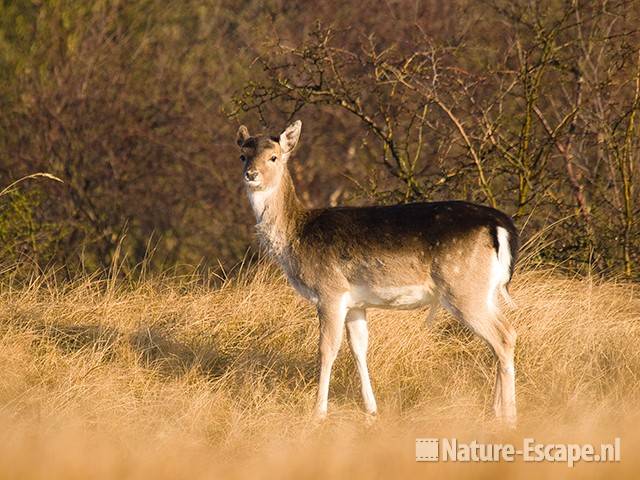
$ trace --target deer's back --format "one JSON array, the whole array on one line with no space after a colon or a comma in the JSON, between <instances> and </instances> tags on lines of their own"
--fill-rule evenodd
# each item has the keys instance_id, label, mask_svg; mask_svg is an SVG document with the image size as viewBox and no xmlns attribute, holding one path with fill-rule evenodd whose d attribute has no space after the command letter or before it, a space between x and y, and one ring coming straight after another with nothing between
<instances>
[{"instance_id":1,"label":"deer's back","mask_svg":"<svg viewBox=\"0 0 640 480\"><path fill-rule=\"evenodd\" d=\"M497 227L504 227L509 233L510 237L517 241L518 234L510 217L498 210L488 207L461 201L449 201L445 202L415 203L388 206L346 207L329 208L309 211L300 233L300 241L309 248L324 254L330 253L340 258L348 260L362 255L424 253L434 253L465 241L481 231L486 232L494 248L498 248L496 232ZM513 242L512 257L517 252L517 243Z\"/></svg>"},{"instance_id":2,"label":"deer's back","mask_svg":"<svg viewBox=\"0 0 640 480\"><path fill-rule=\"evenodd\" d=\"M340 207L308 211L300 226L297 243L299 256L305 260L301 262L299 275L304 283L311 285L317 281L327 282L327 276L335 276L334 282L345 279L350 288L361 285L369 289L384 289L429 282L435 268L466 268L464 258L484 252L498 252L498 226L508 231L513 266L518 247L518 235L511 218L496 209L461 201L448 202L416 203L387 206L355 207Z\"/></svg>"}]
</instances>

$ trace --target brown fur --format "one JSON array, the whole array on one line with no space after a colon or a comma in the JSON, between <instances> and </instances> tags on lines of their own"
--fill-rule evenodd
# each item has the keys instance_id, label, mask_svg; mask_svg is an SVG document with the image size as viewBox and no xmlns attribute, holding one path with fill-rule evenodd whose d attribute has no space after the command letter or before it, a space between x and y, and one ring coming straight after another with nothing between
<instances>
[{"instance_id":1,"label":"brown fur","mask_svg":"<svg viewBox=\"0 0 640 480\"><path fill-rule=\"evenodd\" d=\"M257 221L257 231L262 243L280 264L292 285L305 297L317 304L320 321L320 383L315 415L322 417L326 412L326 399L331 366L339 348L345 323L360 375L367 410L374 414L376 409L366 367L366 307L411 308L440 303L487 342L499 361L494 407L497 415L511 423L515 422L515 400L513 362L515 331L499 313L493 299L499 290L504 293L511 276L517 253L518 235L511 218L495 209L459 201L352 208L348 207L306 210L298 199L286 164L298 140L301 124L297 121L278 137L250 136L247 128L241 127L237 135L244 162L245 182Z\"/></svg>"}]
</instances>

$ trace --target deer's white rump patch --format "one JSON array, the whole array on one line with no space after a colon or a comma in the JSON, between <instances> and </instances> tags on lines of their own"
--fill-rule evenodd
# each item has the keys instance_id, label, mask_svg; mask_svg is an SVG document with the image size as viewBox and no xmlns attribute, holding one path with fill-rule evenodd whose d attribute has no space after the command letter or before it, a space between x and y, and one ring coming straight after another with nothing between
<instances>
[{"instance_id":1,"label":"deer's white rump patch","mask_svg":"<svg viewBox=\"0 0 640 480\"><path fill-rule=\"evenodd\" d=\"M505 285L510 281L510 270L512 261L509 240L509 233L504 227L497 227L497 234L499 249L498 247L497 258L501 268L502 276L502 284Z\"/></svg>"},{"instance_id":2,"label":"deer's white rump patch","mask_svg":"<svg viewBox=\"0 0 640 480\"><path fill-rule=\"evenodd\" d=\"M512 258L509 241L509 233L504 227L497 227L498 250L496 254L492 259L490 282L490 286L488 294L487 303L490 309L496 308L495 301L498 291L502 295L507 304L512 308L516 306L508 292L506 287L510 280L511 274L511 268Z\"/></svg>"}]
</instances>

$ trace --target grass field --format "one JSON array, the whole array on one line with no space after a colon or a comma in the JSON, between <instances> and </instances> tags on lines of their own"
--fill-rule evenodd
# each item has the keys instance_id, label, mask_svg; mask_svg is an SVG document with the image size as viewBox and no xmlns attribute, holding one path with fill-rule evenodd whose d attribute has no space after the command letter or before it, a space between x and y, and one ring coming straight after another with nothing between
<instances>
[{"instance_id":1,"label":"grass field","mask_svg":"<svg viewBox=\"0 0 640 480\"><path fill-rule=\"evenodd\" d=\"M491 409L494 363L486 346L440 310L433 325L425 325L426 312L370 312L370 369L380 411L376 422L368 422L360 410L359 380L345 344L334 367L328 420L317 427L309 422L315 391L317 325L313 309L293 293L276 270L266 264L246 271L216 288L206 287L195 277L148 279L134 283L86 278L70 283L56 283L51 276L36 276L29 282L4 281L0 294L0 471L2 478L284 478L443 477L491 478L501 474L513 476L632 477L640 472L640 351L640 296L637 285L565 277L548 270L520 271L510 289L519 308L508 313L519 333L516 360L519 427L515 432L502 432L492 423ZM484 464L415 463L415 437L452 437L519 444L525 436L544 442L605 443L622 438L622 462L605 464L581 463L571 469L563 464L513 462Z\"/></svg>"}]
</instances>

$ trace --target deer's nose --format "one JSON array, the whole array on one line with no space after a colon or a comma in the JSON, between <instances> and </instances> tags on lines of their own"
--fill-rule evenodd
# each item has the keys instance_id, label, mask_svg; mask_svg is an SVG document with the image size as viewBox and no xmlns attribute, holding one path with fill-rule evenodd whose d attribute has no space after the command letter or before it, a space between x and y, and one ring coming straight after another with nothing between
<instances>
[{"instance_id":1,"label":"deer's nose","mask_svg":"<svg viewBox=\"0 0 640 480\"><path fill-rule=\"evenodd\" d=\"M245 179L248 181L252 181L256 180L258 176L258 172L255 170L249 170L245 172Z\"/></svg>"}]
</instances>

